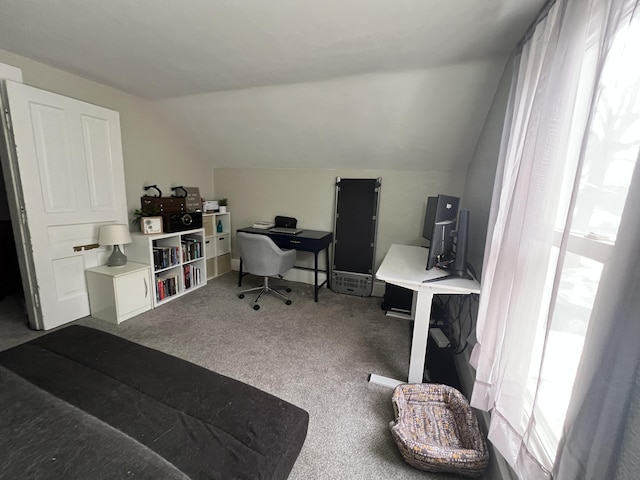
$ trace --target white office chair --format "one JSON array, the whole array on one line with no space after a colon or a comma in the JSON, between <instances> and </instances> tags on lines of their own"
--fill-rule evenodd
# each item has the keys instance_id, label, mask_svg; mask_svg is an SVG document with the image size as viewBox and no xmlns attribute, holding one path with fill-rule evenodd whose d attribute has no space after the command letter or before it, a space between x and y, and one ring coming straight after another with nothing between
<instances>
[{"instance_id":1,"label":"white office chair","mask_svg":"<svg viewBox=\"0 0 640 480\"><path fill-rule=\"evenodd\" d=\"M236 238L236 242L242 262L243 270L251 274L264 277L264 282L262 286L245 290L238 294L238 298L244 298L246 292L260 291L253 304L254 311L260 308L257 302L264 293L270 292L282 298L288 306L292 303L290 299L276 289L285 289L290 292L290 288L282 286L269 286L269 277L283 274L294 266L296 255L296 250L281 250L267 235L238 232Z\"/></svg>"}]
</instances>

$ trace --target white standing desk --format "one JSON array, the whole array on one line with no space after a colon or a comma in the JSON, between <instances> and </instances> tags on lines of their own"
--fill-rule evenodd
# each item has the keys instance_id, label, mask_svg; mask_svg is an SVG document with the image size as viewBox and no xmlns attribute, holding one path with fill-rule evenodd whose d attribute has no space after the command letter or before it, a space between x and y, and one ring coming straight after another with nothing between
<instances>
[{"instance_id":1,"label":"white standing desk","mask_svg":"<svg viewBox=\"0 0 640 480\"><path fill-rule=\"evenodd\" d=\"M446 271L434 269L426 270L428 249L421 247L400 245L394 244L390 248L376 274L377 278L386 282L406 288L414 291L412 306L412 316L414 324L408 377L408 383L422 383L423 372L425 362L432 301L434 294L463 294L480 293L480 284L475 280L452 277L436 282L423 283L424 280L440 277L446 275ZM397 380L375 374L370 374L369 382L391 387L407 382L401 380Z\"/></svg>"}]
</instances>

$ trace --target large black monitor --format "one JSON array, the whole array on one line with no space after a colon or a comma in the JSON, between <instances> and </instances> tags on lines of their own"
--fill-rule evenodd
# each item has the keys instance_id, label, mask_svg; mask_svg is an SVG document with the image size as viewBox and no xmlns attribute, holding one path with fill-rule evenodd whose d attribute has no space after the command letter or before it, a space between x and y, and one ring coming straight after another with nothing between
<instances>
[{"instance_id":1,"label":"large black monitor","mask_svg":"<svg viewBox=\"0 0 640 480\"><path fill-rule=\"evenodd\" d=\"M426 269L430 269L435 267L444 271L446 275L428 281L434 281L451 276L466 278L473 278L468 274L467 255L467 250L469 223L469 210L463 208L458 216L459 197L445 195L439 195L435 197L428 197L423 228L423 237L429 241L429 252Z\"/></svg>"},{"instance_id":2,"label":"large black monitor","mask_svg":"<svg viewBox=\"0 0 640 480\"><path fill-rule=\"evenodd\" d=\"M454 232L456 229L459 201L458 197L441 194L435 197L428 197L424 221L422 236L429 241L429 254L427 262L426 269L430 269L437 266L441 268L454 260Z\"/></svg>"}]
</instances>

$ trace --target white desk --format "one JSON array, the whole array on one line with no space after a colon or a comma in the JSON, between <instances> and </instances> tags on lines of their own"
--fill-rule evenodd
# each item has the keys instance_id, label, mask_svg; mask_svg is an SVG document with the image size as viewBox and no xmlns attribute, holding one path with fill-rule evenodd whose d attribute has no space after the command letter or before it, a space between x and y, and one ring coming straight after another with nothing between
<instances>
[{"instance_id":1,"label":"white desk","mask_svg":"<svg viewBox=\"0 0 640 480\"><path fill-rule=\"evenodd\" d=\"M424 280L445 276L445 271L434 269L426 270L428 249L421 247L400 245L394 244L390 248L376 274L377 278L386 282L406 288L414 291L412 310L412 316L414 324L408 378L408 383L422 383L423 372L425 362L432 300L434 294L463 294L480 293L480 286L478 281L452 277L437 282L423 283ZM392 387L405 382L374 374L370 374L369 382Z\"/></svg>"}]
</instances>

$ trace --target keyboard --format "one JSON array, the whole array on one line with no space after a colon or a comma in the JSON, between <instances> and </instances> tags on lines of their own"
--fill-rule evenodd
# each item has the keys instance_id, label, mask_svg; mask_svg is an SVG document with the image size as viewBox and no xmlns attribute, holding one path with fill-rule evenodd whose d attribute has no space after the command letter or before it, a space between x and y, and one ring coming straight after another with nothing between
<instances>
[{"instance_id":1,"label":"keyboard","mask_svg":"<svg viewBox=\"0 0 640 480\"><path fill-rule=\"evenodd\" d=\"M298 234L302 232L302 230L294 228L276 227L268 229L270 230L268 231L272 233L277 233L294 235Z\"/></svg>"}]
</instances>

